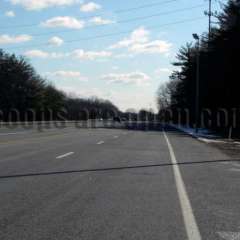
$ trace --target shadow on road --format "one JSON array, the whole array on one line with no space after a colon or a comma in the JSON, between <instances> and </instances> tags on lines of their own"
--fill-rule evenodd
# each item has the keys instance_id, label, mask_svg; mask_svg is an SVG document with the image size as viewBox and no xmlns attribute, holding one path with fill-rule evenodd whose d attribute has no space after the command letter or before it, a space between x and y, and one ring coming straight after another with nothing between
<instances>
[{"instance_id":1,"label":"shadow on road","mask_svg":"<svg viewBox=\"0 0 240 240\"><path fill-rule=\"evenodd\" d=\"M205 161L187 162L183 162L175 164L169 163L158 164L146 165L126 166L114 167L105 168L87 169L72 170L64 171L49 172L31 173L18 174L10 175L0 176L0 179L21 178L26 177L44 176L55 175L70 174L81 173L100 172L117 171L133 169L139 169L159 167L167 167L175 165L186 165L184 166L193 165L212 164L217 163L221 163L240 162L240 159L231 159L227 160L213 160Z\"/></svg>"}]
</instances>

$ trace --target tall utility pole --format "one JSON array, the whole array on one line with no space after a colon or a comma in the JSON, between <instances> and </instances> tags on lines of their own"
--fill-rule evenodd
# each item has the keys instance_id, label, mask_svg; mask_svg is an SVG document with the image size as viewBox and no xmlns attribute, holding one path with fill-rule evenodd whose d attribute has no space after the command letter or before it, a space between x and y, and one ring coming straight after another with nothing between
<instances>
[{"instance_id":1,"label":"tall utility pole","mask_svg":"<svg viewBox=\"0 0 240 240\"><path fill-rule=\"evenodd\" d=\"M212 10L212 0L209 0L209 10L208 14L209 18L209 40L211 36L211 24Z\"/></svg>"},{"instance_id":2,"label":"tall utility pole","mask_svg":"<svg viewBox=\"0 0 240 240\"><path fill-rule=\"evenodd\" d=\"M209 40L211 36L212 29L211 24L212 26L212 18L213 14L212 9L212 0L208 0L209 4L209 9L208 10L204 12L207 17L208 15L209 24L208 22L209 28L208 32L209 30Z\"/></svg>"}]
</instances>

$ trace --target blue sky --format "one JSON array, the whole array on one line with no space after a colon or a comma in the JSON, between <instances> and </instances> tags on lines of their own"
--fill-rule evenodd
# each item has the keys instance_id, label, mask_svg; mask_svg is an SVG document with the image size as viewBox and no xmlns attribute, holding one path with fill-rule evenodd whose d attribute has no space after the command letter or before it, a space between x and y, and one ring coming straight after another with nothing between
<instances>
[{"instance_id":1,"label":"blue sky","mask_svg":"<svg viewBox=\"0 0 240 240\"><path fill-rule=\"evenodd\" d=\"M156 108L156 92L160 84L166 82L172 68L171 64L179 48L187 42L192 40L192 32L201 33L208 29L208 20L203 13L208 7L208 0L153 0L149 1L139 0L124 0L120 1L106 0L83 1L79 0L0 0L0 48L12 53L26 56L40 74L45 76L59 88L70 94L82 97L98 96L112 101L123 110L130 108L138 109L143 108ZM214 2L214 9L218 9L219 5Z\"/></svg>"}]
</instances>

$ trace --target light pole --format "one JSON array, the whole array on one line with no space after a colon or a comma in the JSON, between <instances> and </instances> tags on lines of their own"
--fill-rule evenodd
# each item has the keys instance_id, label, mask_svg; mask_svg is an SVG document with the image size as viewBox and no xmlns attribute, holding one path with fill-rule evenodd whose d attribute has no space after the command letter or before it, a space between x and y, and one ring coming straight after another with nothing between
<instances>
[{"instance_id":1,"label":"light pole","mask_svg":"<svg viewBox=\"0 0 240 240\"><path fill-rule=\"evenodd\" d=\"M194 33L193 36L193 37L197 42L196 49L197 47L197 54L196 71L196 89L195 110L195 132L198 133L199 121L199 92L200 74L200 39L198 35L199 34Z\"/></svg>"}]
</instances>

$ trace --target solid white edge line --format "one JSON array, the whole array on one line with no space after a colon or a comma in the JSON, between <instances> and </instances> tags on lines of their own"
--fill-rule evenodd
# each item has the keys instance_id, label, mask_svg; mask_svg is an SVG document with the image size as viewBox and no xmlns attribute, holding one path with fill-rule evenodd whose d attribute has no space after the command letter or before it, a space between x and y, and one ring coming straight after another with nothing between
<instances>
[{"instance_id":1,"label":"solid white edge line","mask_svg":"<svg viewBox=\"0 0 240 240\"><path fill-rule=\"evenodd\" d=\"M71 152L64 154L57 157L55 158L58 159L59 159L67 157L73 154L74 154L74 152Z\"/></svg>"},{"instance_id":2,"label":"solid white edge line","mask_svg":"<svg viewBox=\"0 0 240 240\"><path fill-rule=\"evenodd\" d=\"M177 161L173 148L164 130L163 132L164 136L167 143L173 168L176 185L180 202L182 212L186 231L189 240L200 240L202 239L200 233L195 217L193 211L186 189L180 170Z\"/></svg>"}]
</instances>

